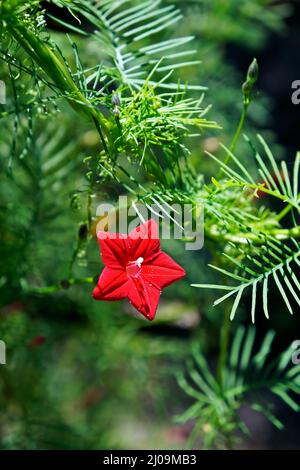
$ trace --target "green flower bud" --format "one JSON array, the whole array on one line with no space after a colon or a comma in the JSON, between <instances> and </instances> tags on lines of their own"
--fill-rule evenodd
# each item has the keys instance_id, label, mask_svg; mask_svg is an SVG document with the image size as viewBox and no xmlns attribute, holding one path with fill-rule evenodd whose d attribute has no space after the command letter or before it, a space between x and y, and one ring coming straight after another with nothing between
<instances>
[{"instance_id":1,"label":"green flower bud","mask_svg":"<svg viewBox=\"0 0 300 470\"><path fill-rule=\"evenodd\" d=\"M257 80L258 76L258 70L259 72L258 65L256 58L254 58L248 69L247 76L247 81L251 84L253 85Z\"/></svg>"},{"instance_id":2,"label":"green flower bud","mask_svg":"<svg viewBox=\"0 0 300 470\"><path fill-rule=\"evenodd\" d=\"M248 81L247 81L245 82L244 82L242 86L242 90L244 97L249 97L252 90L252 87Z\"/></svg>"}]
</instances>

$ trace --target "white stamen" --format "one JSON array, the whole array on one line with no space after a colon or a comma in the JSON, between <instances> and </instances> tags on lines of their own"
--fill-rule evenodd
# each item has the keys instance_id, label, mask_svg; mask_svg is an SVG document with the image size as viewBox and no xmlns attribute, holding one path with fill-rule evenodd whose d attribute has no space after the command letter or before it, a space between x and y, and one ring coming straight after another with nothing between
<instances>
[{"instance_id":1,"label":"white stamen","mask_svg":"<svg viewBox=\"0 0 300 470\"><path fill-rule=\"evenodd\" d=\"M136 261L137 266L140 268L142 263L143 263L144 259L145 258L139 257Z\"/></svg>"}]
</instances>

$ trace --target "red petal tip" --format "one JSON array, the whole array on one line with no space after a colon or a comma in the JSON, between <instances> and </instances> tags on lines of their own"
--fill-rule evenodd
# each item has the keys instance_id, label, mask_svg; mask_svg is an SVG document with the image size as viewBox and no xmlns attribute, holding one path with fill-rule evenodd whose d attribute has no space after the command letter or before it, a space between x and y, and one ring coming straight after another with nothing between
<instances>
[{"instance_id":1,"label":"red petal tip","mask_svg":"<svg viewBox=\"0 0 300 470\"><path fill-rule=\"evenodd\" d=\"M98 284L94 289L92 295L94 299L99 300L101 297L101 291L99 287L98 288Z\"/></svg>"}]
</instances>

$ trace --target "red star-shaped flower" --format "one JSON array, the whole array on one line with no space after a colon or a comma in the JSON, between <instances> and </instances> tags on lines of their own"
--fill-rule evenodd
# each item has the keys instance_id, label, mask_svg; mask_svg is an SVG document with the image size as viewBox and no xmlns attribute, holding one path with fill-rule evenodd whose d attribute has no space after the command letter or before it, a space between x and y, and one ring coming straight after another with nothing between
<instances>
[{"instance_id":1,"label":"red star-shaped flower","mask_svg":"<svg viewBox=\"0 0 300 470\"><path fill-rule=\"evenodd\" d=\"M161 292L163 288L185 276L185 271L171 258L161 250L157 223L152 219L137 227L127 235L121 233L97 232L103 262L105 267L93 292L93 297L97 300L117 301L128 298L132 305L149 320L154 320Z\"/></svg>"}]
</instances>

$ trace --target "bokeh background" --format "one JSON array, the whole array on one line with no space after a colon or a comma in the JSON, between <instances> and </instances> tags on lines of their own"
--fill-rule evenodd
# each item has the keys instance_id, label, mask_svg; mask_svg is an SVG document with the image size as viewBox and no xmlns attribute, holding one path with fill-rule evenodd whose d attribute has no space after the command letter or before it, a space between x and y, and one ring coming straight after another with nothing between
<instances>
[{"instance_id":1,"label":"bokeh background","mask_svg":"<svg viewBox=\"0 0 300 470\"><path fill-rule=\"evenodd\" d=\"M84 237L77 246L76 238L86 204L84 156L98 152L98 139L87 123L81 123L66 105L59 110L52 109L34 129L36 146L29 149L21 139L16 144L16 155L23 157L10 162L6 156L10 153L10 118L2 119L0 134L1 171L0 182L0 337L7 344L7 366L0 366L0 448L5 449L184 449L194 423L179 426L175 418L191 403L175 382L176 371L182 368L194 344L198 344L214 364L217 352L222 308L212 308L213 294L189 287L192 282L214 282L214 275L207 266L210 256L207 244L200 252L187 252L180 242L164 242L164 248L188 271L185 279L164 291L156 320L151 324L133 312L127 303L98 303L91 299L92 285L83 285L57 290L46 295L31 293L28 284L38 287L56 284L67 278L70 260L76 251L75 272L78 277L99 275L101 268L98 245L95 237L86 245ZM258 58L259 76L255 99L250 108L245 131L251 137L260 131L271 145L277 156L286 158L290 164L300 146L299 127L300 108L291 103L291 82L300 78L300 5L298 1L237 0L177 0L185 15L176 33L195 35L201 65L189 68L182 72L182 79L208 86L204 103L213 105L208 116L220 124L222 129L208 132L194 141L192 157L199 170L211 175L214 171L203 150L218 152L218 142L230 143L239 119L242 105L241 86L253 57ZM238 448L299 448L300 417L275 402L277 413L287 427L282 431L276 430L262 417L243 408L241 413L253 432L252 437L240 439ZM257 329L261 338L270 327L278 332L275 347L279 351L295 339L300 339L300 319L286 316L279 300L275 296L270 307L271 318L268 322L258 314ZM94 42L79 40L80 52L87 65L102 57ZM115 199L121 192L116 185L99 185L95 203ZM49 20L48 25L61 47L68 47L64 32ZM245 304L237 320L249 325L249 305ZM0 61L0 78L6 82L6 69ZM237 150L241 156L245 150L241 141ZM46 1L45 8L56 14L49 5ZM69 162L60 168L60 160ZM14 171L7 173L7 165Z\"/></svg>"}]
</instances>

